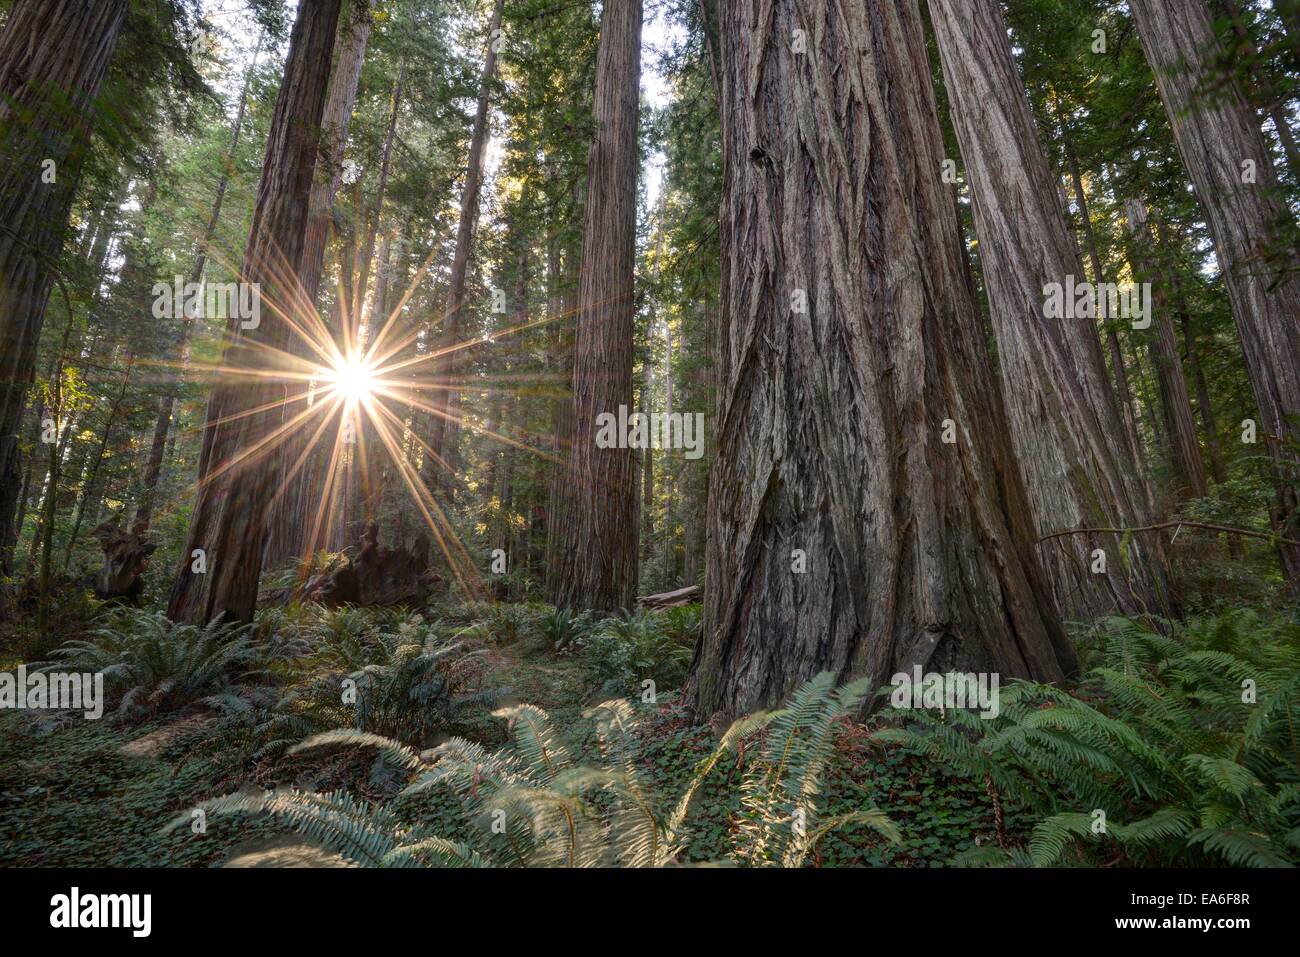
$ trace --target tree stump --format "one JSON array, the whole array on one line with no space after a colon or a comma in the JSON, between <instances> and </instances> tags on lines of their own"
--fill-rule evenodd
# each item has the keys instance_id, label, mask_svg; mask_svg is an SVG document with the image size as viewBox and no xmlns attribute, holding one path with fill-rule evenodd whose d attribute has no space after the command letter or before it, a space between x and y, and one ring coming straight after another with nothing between
<instances>
[{"instance_id":1,"label":"tree stump","mask_svg":"<svg viewBox=\"0 0 1300 957\"><path fill-rule=\"evenodd\" d=\"M329 605L353 604L362 607L383 607L399 605L421 605L438 579L429 570L430 541L424 533L419 534L411 548L385 548L379 544L377 526L370 522L358 545L345 551L343 563L314 577L303 588L303 598Z\"/></svg>"},{"instance_id":2,"label":"tree stump","mask_svg":"<svg viewBox=\"0 0 1300 957\"><path fill-rule=\"evenodd\" d=\"M93 533L104 552L104 563L94 578L93 584L96 596L105 600L125 601L134 604L138 602L143 588L143 576L149 558L159 546L144 535L123 529L114 518L98 526Z\"/></svg>"}]
</instances>

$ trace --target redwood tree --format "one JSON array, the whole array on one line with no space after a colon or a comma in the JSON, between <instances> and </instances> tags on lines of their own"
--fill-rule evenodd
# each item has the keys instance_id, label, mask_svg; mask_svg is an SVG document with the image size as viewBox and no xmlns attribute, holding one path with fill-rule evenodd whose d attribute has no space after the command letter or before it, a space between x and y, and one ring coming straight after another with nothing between
<instances>
[{"instance_id":1,"label":"redwood tree","mask_svg":"<svg viewBox=\"0 0 1300 957\"><path fill-rule=\"evenodd\" d=\"M997 0L931 0L930 7L955 127L972 195L983 272L988 291L1011 436L1039 536L1076 528L1144 527L1152 524L1148 496L1125 434L1125 423L1109 383L1093 315L1053 316L1046 306L1047 285L1083 284L1085 273L1038 135ZM1112 612L1168 611L1172 606L1159 538L1135 537L1126 548L1117 534L1055 537L1039 549L1062 614L1090 619ZM1096 548L1105 551L1104 566L1094 558Z\"/></svg>"},{"instance_id":2,"label":"redwood tree","mask_svg":"<svg viewBox=\"0 0 1300 957\"><path fill-rule=\"evenodd\" d=\"M697 708L734 714L774 703L821 669L886 682L892 673L919 665L939 670L955 667L1058 680L1075 666L1037 561L1024 493L1010 454L952 200L941 179L943 151L917 0L773 0L760 17L746 4L720 4L721 109L725 179L722 215L723 297L719 328L716 457L711 479L705 623L694 676Z\"/></svg>"},{"instance_id":3,"label":"redwood tree","mask_svg":"<svg viewBox=\"0 0 1300 957\"><path fill-rule=\"evenodd\" d=\"M128 0L15 0L0 36L0 572L6 573L18 530L14 522L22 480L18 446L27 390L34 373L35 356L54 275L52 267L62 249L70 208L90 135L89 110L105 76L127 14Z\"/></svg>"},{"instance_id":4,"label":"redwood tree","mask_svg":"<svg viewBox=\"0 0 1300 957\"><path fill-rule=\"evenodd\" d=\"M1300 278L1294 251L1279 250L1276 224L1282 212L1275 173L1253 110L1235 83L1228 83L1208 97L1200 91L1216 79L1213 68L1221 50L1210 15L1202 0L1129 0L1173 131L1175 141L1205 215L1227 290L1261 422L1258 429L1273 460L1278 491L1277 529L1285 538L1300 539L1300 460ZM1286 545L1280 550L1284 574L1293 582L1300 582L1300 547ZM1280 275L1275 257L1282 257Z\"/></svg>"},{"instance_id":5,"label":"redwood tree","mask_svg":"<svg viewBox=\"0 0 1300 957\"><path fill-rule=\"evenodd\" d=\"M1145 204L1134 198L1125 202L1126 220L1132 245L1135 275L1141 282L1150 282L1153 290L1151 328L1145 333L1157 380L1166 442L1176 494L1179 498L1204 497L1207 493L1206 475L1173 322L1168 285L1160 267L1159 257Z\"/></svg>"},{"instance_id":6,"label":"redwood tree","mask_svg":"<svg viewBox=\"0 0 1300 957\"><path fill-rule=\"evenodd\" d=\"M555 582L555 604L609 611L631 606L637 579L636 473L632 449L596 447L597 419L603 412L618 416L620 406L631 408L633 399L634 279L642 0L606 0L602 13L593 114L596 130L589 154L573 377L574 423L568 462L570 488L559 534L568 574Z\"/></svg>"},{"instance_id":7,"label":"redwood tree","mask_svg":"<svg viewBox=\"0 0 1300 957\"><path fill-rule=\"evenodd\" d=\"M483 64L467 160L466 175L462 191L456 241L440 338L441 348L447 349L458 344L462 324L469 262L478 214L483 173L483 158L487 140L490 86L495 74L503 0L495 0L489 28L489 41ZM435 411L429 418L429 446L448 467L455 456L459 433L460 394L454 382L458 360L456 352L447 352L438 363L439 373L448 387L435 391L431 404ZM431 486L436 483L438 469L445 466L432 456L425 456L423 480Z\"/></svg>"},{"instance_id":8,"label":"redwood tree","mask_svg":"<svg viewBox=\"0 0 1300 957\"><path fill-rule=\"evenodd\" d=\"M300 0L269 135L252 225L239 276L241 282L259 284L263 306L258 327L243 330L238 317L232 318L222 366L271 373L251 376L221 375L211 390L199 466L199 487L181 567L172 591L168 614L174 620L203 624L221 614L236 622L253 619L263 552L266 511L278 479L278 459L271 444L258 447L273 436L285 416L286 385L273 376L279 367L274 353L289 350L291 330L281 314L301 297L296 271L301 256L340 0ZM289 415L301 410L302 403L288 406Z\"/></svg>"}]
</instances>

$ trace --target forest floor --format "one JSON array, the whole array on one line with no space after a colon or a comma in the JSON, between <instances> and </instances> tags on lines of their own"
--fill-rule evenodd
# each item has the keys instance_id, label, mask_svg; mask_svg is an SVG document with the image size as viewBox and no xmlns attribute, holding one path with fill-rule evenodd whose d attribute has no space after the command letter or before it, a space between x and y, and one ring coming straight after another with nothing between
<instances>
[{"instance_id":1,"label":"forest floor","mask_svg":"<svg viewBox=\"0 0 1300 957\"><path fill-rule=\"evenodd\" d=\"M266 760L229 729L244 719L221 707L221 698L195 700L171 712L126 719L51 721L38 712L0 711L0 866L310 866L343 862L267 818L227 817L208 819L203 833L195 833L184 819L202 801L230 792L256 794L266 788L346 789L368 800L387 802L404 822L422 824L451 839L463 837L468 824L452 796L411 800L398 794L401 783L382 773L374 755L355 749L305 761L290 756ZM828 834L816 847L813 864L935 866L976 842L993 841L993 814L987 796L912 751L870 744L861 725L844 722L837 727L834 752L821 788L824 813L831 816L874 805L887 806L904 839L893 845L865 826L850 825ZM560 654L535 635L499 625L525 606L479 607L486 617L459 616L458 634L468 629L487 638L477 657L474 688L506 688L493 704L506 707L523 701L546 710L578 761L587 760L597 747L593 724L582 712L610 696L591 657L609 649ZM641 705L637 760L658 794L675 797L717 742L715 729L690 722L675 690L659 691L655 705ZM694 862L726 859L740 811L737 784L743 771L739 765L709 778L691 815L692 837L686 857ZM431 733L422 724L418 744L431 747L455 734L495 749L506 741L505 721L491 715L491 704L474 704ZM340 616L321 611L308 626L286 619L277 623L280 641L302 637L314 627L319 656L320 634L338 635L341 620L361 636L370 623L364 613L349 610ZM313 657L311 667L282 672L274 690L282 696L304 695L329 669ZM1029 822L1009 809L1007 824L1012 833ZM180 819L180 826L164 834L164 827ZM223 693L246 693L236 684ZM498 641L494 627L510 640Z\"/></svg>"}]
</instances>

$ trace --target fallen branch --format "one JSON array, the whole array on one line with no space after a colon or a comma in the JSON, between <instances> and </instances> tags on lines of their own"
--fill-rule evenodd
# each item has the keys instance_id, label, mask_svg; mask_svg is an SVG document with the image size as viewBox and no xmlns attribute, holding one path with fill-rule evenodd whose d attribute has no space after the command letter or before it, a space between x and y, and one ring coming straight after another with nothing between
<instances>
[{"instance_id":1,"label":"fallen branch","mask_svg":"<svg viewBox=\"0 0 1300 957\"><path fill-rule=\"evenodd\" d=\"M639 604L648 609L659 610L684 605L699 600L702 589L697 584L673 591L654 595L643 596L637 599Z\"/></svg>"},{"instance_id":2,"label":"fallen branch","mask_svg":"<svg viewBox=\"0 0 1300 957\"><path fill-rule=\"evenodd\" d=\"M1041 537L1038 541L1042 542L1070 535L1081 534L1125 534L1135 532L1155 531L1182 527L1195 528L1266 540L1274 543L1291 545L1300 547L1300 541L1287 538L1274 534L1209 523L1187 520L1177 520L1145 526L1128 528L1113 528L1105 527L1073 529L1060 531Z\"/></svg>"}]
</instances>

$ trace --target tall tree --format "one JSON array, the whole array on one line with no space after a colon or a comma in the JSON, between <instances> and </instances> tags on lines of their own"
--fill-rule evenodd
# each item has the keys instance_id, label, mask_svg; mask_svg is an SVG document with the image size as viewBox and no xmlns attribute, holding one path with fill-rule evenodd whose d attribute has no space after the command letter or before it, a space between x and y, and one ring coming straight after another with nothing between
<instances>
[{"instance_id":1,"label":"tall tree","mask_svg":"<svg viewBox=\"0 0 1300 957\"><path fill-rule=\"evenodd\" d=\"M1092 310L1050 309L1049 283L1072 300L1071 285L1083 282L1084 270L1038 135L997 0L931 0L930 7L955 127L970 184L983 273L988 291L1012 442L1040 536L1077 528L1145 527L1151 524L1147 492L1126 436L1124 420L1109 383ZM1111 613L1167 612L1172 606L1159 538L1134 538L1126 548L1118 534L1054 537L1039 548L1062 614L1087 620ZM1093 553L1099 547L1106 553L1103 566Z\"/></svg>"},{"instance_id":2,"label":"tall tree","mask_svg":"<svg viewBox=\"0 0 1300 957\"><path fill-rule=\"evenodd\" d=\"M495 0L488 33L489 40L482 68L461 199L455 251L452 263L440 339L443 349L448 350L457 343L462 328L469 263L478 214L483 173L483 158L487 140L491 86L495 73L504 0ZM436 481L438 468L445 463L448 468L454 460L460 425L460 393L455 383L458 354L447 350L438 364L440 376L448 387L436 390L432 400L433 413L429 423L429 445L437 457L425 457L424 480L431 485Z\"/></svg>"},{"instance_id":3,"label":"tall tree","mask_svg":"<svg viewBox=\"0 0 1300 957\"><path fill-rule=\"evenodd\" d=\"M1178 497L1205 497L1207 490L1205 470L1173 323L1169 288L1159 262L1159 257L1145 204L1136 198L1126 201L1126 219L1132 242L1135 274L1141 281L1151 283L1154 293L1152 304L1151 328L1148 334L1149 348L1158 383L1166 442Z\"/></svg>"},{"instance_id":4,"label":"tall tree","mask_svg":"<svg viewBox=\"0 0 1300 957\"><path fill-rule=\"evenodd\" d=\"M230 143L224 158L208 220L198 244L195 257L186 280L187 284L198 284L203 280L211 245L216 234L229 184L232 165L240 142L253 76L265 37L265 31L259 37L245 74L234 120L231 124ZM132 529L135 534L142 535L150 528L157 487L161 474L167 440L178 397L175 389L168 388L160 399L149 454L146 461ZM187 352L193 324L192 319L185 317L180 350L182 359Z\"/></svg>"},{"instance_id":5,"label":"tall tree","mask_svg":"<svg viewBox=\"0 0 1300 957\"><path fill-rule=\"evenodd\" d=\"M631 606L637 580L636 464L630 448L597 448L598 417L604 414L619 416L620 406L631 409L635 311L634 288L640 63L642 0L606 0L602 15L593 114L596 129L589 154L573 377L574 421L568 466L571 485L562 532L562 549L570 554L569 574L557 584L556 605L611 610Z\"/></svg>"},{"instance_id":6,"label":"tall tree","mask_svg":"<svg viewBox=\"0 0 1300 957\"><path fill-rule=\"evenodd\" d=\"M287 353L292 331L286 316L300 293L296 271L300 261L340 4L340 0L301 0L290 41L283 80L276 102L251 229L239 275L241 282L258 285L264 306L257 327L243 330L238 317L231 318L223 367L251 369L253 376L222 375L214 385L209 400L199 470L199 485L182 564L171 595L168 613L171 619L204 624L220 614L233 621L252 620L262 562L265 516L279 472L274 443L287 410L294 416L301 404L287 404L288 390L274 375L283 371L273 353Z\"/></svg>"},{"instance_id":7,"label":"tall tree","mask_svg":"<svg viewBox=\"0 0 1300 957\"><path fill-rule=\"evenodd\" d=\"M698 709L736 713L771 704L822 669L885 683L891 673L920 665L1058 680L1075 665L1036 559L1024 492L1015 470L963 253L953 198L941 181L943 149L917 0L774 0L760 19L742 4L720 4L721 108L725 181L722 213L723 295L719 332L717 441L711 482L705 623L694 676Z\"/></svg>"},{"instance_id":8,"label":"tall tree","mask_svg":"<svg viewBox=\"0 0 1300 957\"><path fill-rule=\"evenodd\" d=\"M323 118L320 159L311 188L306 231L298 270L301 284L300 311L316 310L326 248L334 220L334 204L343 179L343 162L362 69L373 24L373 10L370 0L354 0L346 20L341 25L337 42L339 51L330 81ZM296 551L311 549L316 543L308 542L312 511L322 480L322 451L312 453L309 461L290 481L284 495L273 506L265 557L268 564L276 564ZM296 462L306 446L307 436L296 436L287 443L281 457L284 463ZM311 351L302 343L298 344L300 354Z\"/></svg>"},{"instance_id":9,"label":"tall tree","mask_svg":"<svg viewBox=\"0 0 1300 957\"><path fill-rule=\"evenodd\" d=\"M1294 251L1278 251L1276 225L1283 215L1274 170L1254 112L1234 83L1209 98L1200 93L1213 79L1211 65L1220 49L1211 18L1202 0L1129 0L1180 154L1204 211L1225 282L1261 421L1259 430L1274 464L1278 498L1275 526L1286 539L1300 539L1300 327L1300 282ZM1300 583L1300 546L1282 546L1279 552L1285 577ZM1274 256L1284 257L1282 275L1274 275Z\"/></svg>"},{"instance_id":10,"label":"tall tree","mask_svg":"<svg viewBox=\"0 0 1300 957\"><path fill-rule=\"evenodd\" d=\"M19 440L28 386L33 376L37 346L76 187L90 135L89 110L105 76L127 14L128 0L15 0L0 36L0 572L7 573L18 531L14 522L21 482Z\"/></svg>"}]
</instances>

